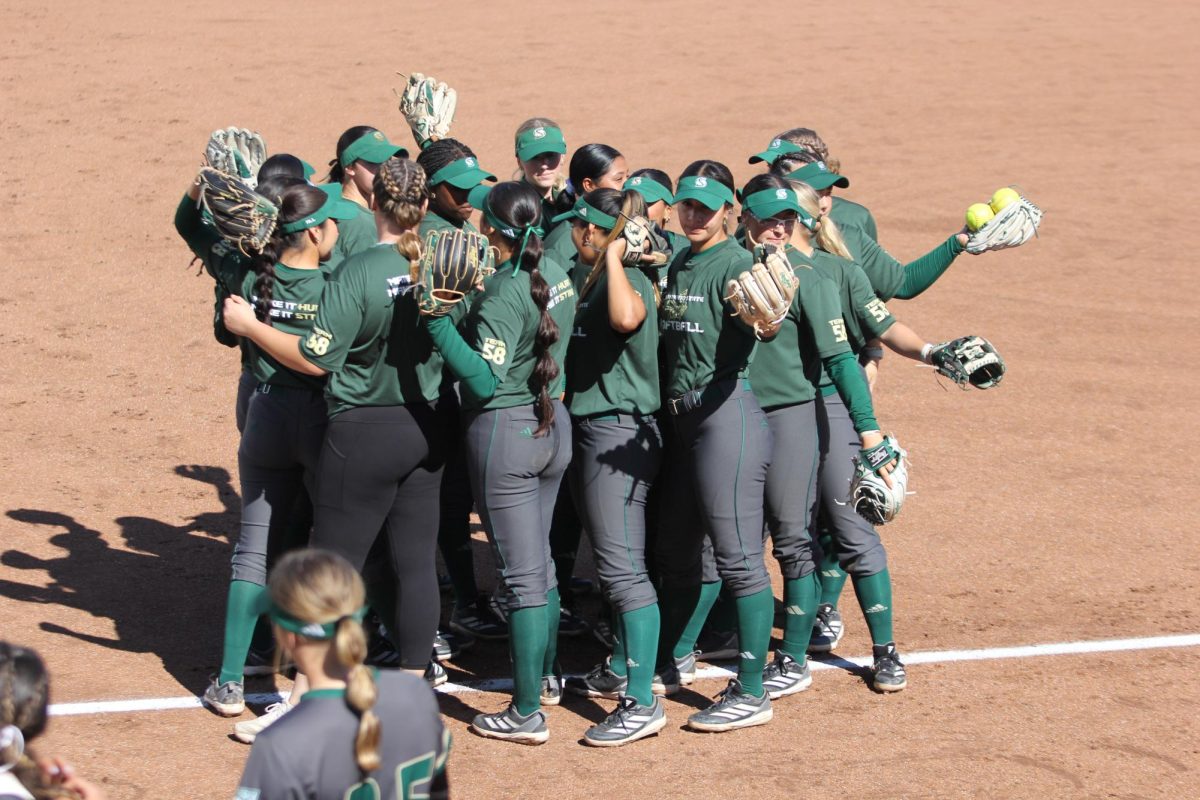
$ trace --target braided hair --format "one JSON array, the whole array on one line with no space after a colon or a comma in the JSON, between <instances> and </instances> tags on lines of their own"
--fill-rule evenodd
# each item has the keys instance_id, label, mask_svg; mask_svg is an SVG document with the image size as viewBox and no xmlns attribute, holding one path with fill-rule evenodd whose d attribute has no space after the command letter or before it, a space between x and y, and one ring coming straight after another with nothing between
<instances>
[{"instance_id":1,"label":"braided hair","mask_svg":"<svg viewBox=\"0 0 1200 800\"><path fill-rule=\"evenodd\" d=\"M27 743L43 733L47 723L49 699L49 678L44 662L35 651L0 641L0 727L11 725L18 729ZM74 793L46 784L34 757L27 746L18 752L13 745L0 751L0 763L12 764L12 771L22 785L38 800L75 797Z\"/></svg>"},{"instance_id":2,"label":"braided hair","mask_svg":"<svg viewBox=\"0 0 1200 800\"><path fill-rule=\"evenodd\" d=\"M373 191L377 209L398 226L405 229L396 245L399 252L411 261L417 261L421 255L421 241L415 229L424 214L423 203L429 195L426 173L419 164L408 159L393 156L381 164L374 178ZM439 143L435 141L430 148Z\"/></svg>"},{"instance_id":3,"label":"braided hair","mask_svg":"<svg viewBox=\"0 0 1200 800\"><path fill-rule=\"evenodd\" d=\"M286 186L278 196L279 215L276 226L271 236L261 249L252 254L250 267L257 275L253 290L256 318L270 326L270 312L276 278L275 267L284 251L301 247L307 231L303 230L292 233L283 233L282 228L285 224L302 219L318 211L328 198L324 191L305 182L299 182ZM266 197L270 187L261 191Z\"/></svg>"},{"instance_id":4,"label":"braided hair","mask_svg":"<svg viewBox=\"0 0 1200 800\"><path fill-rule=\"evenodd\" d=\"M806 164L822 161L835 173L840 171L840 160L830 156L827 145L815 131L807 128L793 128L775 137L804 148L804 150L785 154L779 157L772 166L772 170L784 175L801 167ZM779 165L779 169L775 170L775 165Z\"/></svg>"},{"instance_id":5,"label":"braided hair","mask_svg":"<svg viewBox=\"0 0 1200 800\"><path fill-rule=\"evenodd\" d=\"M544 247L539 235L534 231L528 234L518 267L530 274L530 295L539 315L533 350L537 360L531 379L531 387L536 398L535 411L539 424L533 436L543 436L554 422L554 409L548 389L560 376L560 368L549 349L561 338L559 328L549 313L550 288L540 270ZM541 220L541 199L535 189L526 183L512 181L497 184L488 194L486 203L492 214L502 222L521 232L538 225ZM521 244L522 232L517 239L507 239L514 250Z\"/></svg>"}]
</instances>

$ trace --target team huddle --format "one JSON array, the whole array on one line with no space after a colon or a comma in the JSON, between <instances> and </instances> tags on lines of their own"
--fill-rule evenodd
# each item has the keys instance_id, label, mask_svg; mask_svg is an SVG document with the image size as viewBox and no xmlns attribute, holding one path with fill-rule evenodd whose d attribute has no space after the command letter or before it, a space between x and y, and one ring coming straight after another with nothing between
<instances>
[{"instance_id":1,"label":"team huddle","mask_svg":"<svg viewBox=\"0 0 1200 800\"><path fill-rule=\"evenodd\" d=\"M507 708L476 715L470 729L485 737L538 745L550 738L545 707L559 704L564 692L615 701L610 715L582 733L586 745L616 747L653 735L668 723L664 699L695 680L698 659L736 658L737 673L709 706L689 715L687 728L715 733L768 723L775 702L812 684L807 654L835 650L844 633L838 598L848 577L873 642L872 684L880 693L904 690L908 676L893 635L893 597L885 549L876 528L900 512L908 479L905 453L877 420L871 395L885 347L969 386L994 387L1005 365L989 342L976 336L933 344L896 319L888 303L924 293L960 255L1022 244L1034 233L1041 212L1018 195L977 231L963 227L918 259L902 264L881 247L870 211L833 193L850 185L818 134L802 127L782 132L749 161L768 168L739 187L728 167L716 160L695 160L676 178L649 166L631 171L618 149L599 143L568 151L564 131L549 118L530 118L515 130L516 179L499 182L450 131L457 97L444 85L415 73L400 101L420 150L414 158L374 127L354 126L340 136L325 184L294 154L269 154L260 136L236 128L215 132L200 174L178 206L175 227L215 282L214 334L243 357L237 408L243 511L229 587L221 668L202 700L219 715L243 714L245 677L275 668L270 632L298 670L292 698L235 727L235 736L253 744L238 798L446 796L448 740L428 686L447 680L440 662L477 640L508 640L514 689ZM592 627L612 650L585 676L564 678L557 655L558 638ZM592 549L606 616L589 626L577 612L573 561L584 530ZM479 515L496 563L496 590L477 587L470 538L472 511ZM446 631L440 627L439 549L454 598ZM765 560L768 542L783 578L783 597L775 599ZM783 641L770 650L777 614Z\"/></svg>"}]
</instances>

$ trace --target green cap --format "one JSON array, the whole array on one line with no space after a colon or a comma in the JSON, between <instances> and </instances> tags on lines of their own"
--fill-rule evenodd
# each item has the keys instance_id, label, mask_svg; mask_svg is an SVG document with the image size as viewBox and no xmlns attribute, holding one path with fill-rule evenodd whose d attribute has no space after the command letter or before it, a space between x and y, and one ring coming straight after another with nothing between
<instances>
[{"instance_id":1,"label":"green cap","mask_svg":"<svg viewBox=\"0 0 1200 800\"><path fill-rule=\"evenodd\" d=\"M689 199L699 202L708 208L715 211L720 209L724 204L732 204L734 198L733 191L715 179L703 176L688 176L680 179L678 188L674 199L676 203Z\"/></svg>"},{"instance_id":2,"label":"green cap","mask_svg":"<svg viewBox=\"0 0 1200 800\"><path fill-rule=\"evenodd\" d=\"M673 204L675 200L670 190L664 185L645 175L639 175L627 179L623 186L623 190L633 190L642 195L646 204L650 205L659 201L664 201L669 204Z\"/></svg>"},{"instance_id":3,"label":"green cap","mask_svg":"<svg viewBox=\"0 0 1200 800\"><path fill-rule=\"evenodd\" d=\"M562 132L558 127L546 126L533 128L523 132L516 137L516 153L519 159L523 161L529 160L540 154L549 153L566 154L565 140Z\"/></svg>"},{"instance_id":4,"label":"green cap","mask_svg":"<svg viewBox=\"0 0 1200 800\"><path fill-rule=\"evenodd\" d=\"M617 223L617 219L599 210L585 202L584 198L580 197L576 202L572 210L554 217L551 222L555 224L569 219L576 218L610 231L614 229Z\"/></svg>"},{"instance_id":5,"label":"green cap","mask_svg":"<svg viewBox=\"0 0 1200 800\"><path fill-rule=\"evenodd\" d=\"M314 167L306 161L299 159L302 166L302 174L305 180L307 180L313 176L316 171Z\"/></svg>"},{"instance_id":6,"label":"green cap","mask_svg":"<svg viewBox=\"0 0 1200 800\"><path fill-rule=\"evenodd\" d=\"M324 184L316 186L326 194L326 201L313 213L303 218L280 226L281 233L293 233L320 225L329 218L340 220L352 219L358 216L360 207L353 202L342 198L340 184Z\"/></svg>"},{"instance_id":7,"label":"green cap","mask_svg":"<svg viewBox=\"0 0 1200 800\"><path fill-rule=\"evenodd\" d=\"M834 186L842 188L848 188L850 184L848 178L832 172L823 161L817 161L806 165L786 176L788 179L802 181L816 190L822 190Z\"/></svg>"},{"instance_id":8,"label":"green cap","mask_svg":"<svg viewBox=\"0 0 1200 800\"><path fill-rule=\"evenodd\" d=\"M356 611L339 618L324 623L312 622L306 622L295 617L271 603L267 612L271 620L285 630L295 633L310 639L323 640L332 639L336 633L336 629L342 619L351 619L357 622L361 623L365 616L368 609L364 606Z\"/></svg>"},{"instance_id":9,"label":"green cap","mask_svg":"<svg viewBox=\"0 0 1200 800\"><path fill-rule=\"evenodd\" d=\"M363 161L376 164L382 163L394 155L400 155L404 158L408 158L408 151L403 147L390 143L384 134L379 131L370 131L357 139L344 150L339 159L341 166L345 167L357 161Z\"/></svg>"},{"instance_id":10,"label":"green cap","mask_svg":"<svg viewBox=\"0 0 1200 800\"><path fill-rule=\"evenodd\" d=\"M501 220L492 213L486 201L493 187L481 183L472 188L468 195L468 201L471 206L481 211L484 217L492 227L511 239L518 239L522 232L511 225Z\"/></svg>"},{"instance_id":11,"label":"green cap","mask_svg":"<svg viewBox=\"0 0 1200 800\"><path fill-rule=\"evenodd\" d=\"M792 211L800 214L802 210L799 204L794 190L782 188L772 188L754 193L743 199L742 204L744 210L760 220L766 220L786 211Z\"/></svg>"},{"instance_id":12,"label":"green cap","mask_svg":"<svg viewBox=\"0 0 1200 800\"><path fill-rule=\"evenodd\" d=\"M478 186L484 180L495 182L496 177L478 166L477 160L473 157L467 157L457 160L440 169L428 179L431 186L446 183L460 189L471 189Z\"/></svg>"},{"instance_id":13,"label":"green cap","mask_svg":"<svg viewBox=\"0 0 1200 800\"><path fill-rule=\"evenodd\" d=\"M752 164L760 162L764 162L769 165L774 163L778 159L785 154L804 151L806 148L776 137L770 144L767 149L749 158L748 162Z\"/></svg>"}]
</instances>

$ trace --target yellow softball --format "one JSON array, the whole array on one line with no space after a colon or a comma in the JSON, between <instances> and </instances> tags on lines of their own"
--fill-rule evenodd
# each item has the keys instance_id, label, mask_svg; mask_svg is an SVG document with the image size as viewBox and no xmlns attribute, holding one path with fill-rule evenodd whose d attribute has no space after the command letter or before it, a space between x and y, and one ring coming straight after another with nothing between
<instances>
[{"instance_id":1,"label":"yellow softball","mask_svg":"<svg viewBox=\"0 0 1200 800\"><path fill-rule=\"evenodd\" d=\"M994 213L998 213L1003 209L1011 204L1020 200L1020 196L1018 192L1009 187L1004 187L997 190L993 195L989 204L991 209Z\"/></svg>"},{"instance_id":2,"label":"yellow softball","mask_svg":"<svg viewBox=\"0 0 1200 800\"><path fill-rule=\"evenodd\" d=\"M996 216L989 204L981 203L972 204L967 210L966 215L966 222L967 226L972 232L977 231Z\"/></svg>"}]
</instances>

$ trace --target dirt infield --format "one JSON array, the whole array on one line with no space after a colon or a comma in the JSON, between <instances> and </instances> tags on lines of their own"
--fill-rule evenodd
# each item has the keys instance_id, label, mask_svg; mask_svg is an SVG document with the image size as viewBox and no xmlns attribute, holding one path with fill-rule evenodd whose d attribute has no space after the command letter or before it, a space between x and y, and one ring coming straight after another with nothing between
<instances>
[{"instance_id":1,"label":"dirt infield","mask_svg":"<svg viewBox=\"0 0 1200 800\"><path fill-rule=\"evenodd\" d=\"M929 340L976 332L991 338L1011 368L997 391L960 393L893 355L884 362L879 417L911 450L915 496L885 533L896 588L897 634L903 652L1200 632L1200 536L1186 479L1200 468L1199 374L1190 364L1200 317L1193 300L1200 174L1194 87L1200 5L1097 2L736 4L656 3L321 4L302 0L240 4L65 1L48 6L0 0L0 171L4 176L0 426L0 637L38 648L50 663L56 702L197 695L218 663L229 554L239 511L233 407L237 357L211 339L211 281L197 274L170 221L211 129L237 123L262 130L269 146L324 164L345 127L369 122L408 142L391 94L395 71L419 69L453 82L461 97L455 131L494 173L509 175L514 126L534 113L558 120L572 147L595 140L619 146L631 164L677 172L695 157L718 157L747 179L746 157L787 126L820 130L853 182L847 195L874 211L883 244L900 259L918 257L958 228L965 206L1015 182L1047 211L1042 238L1019 250L960 260L933 290L891 309ZM683 732L684 717L722 685L707 679L667 704L671 724L656 740L598 753L577 740L607 707L572 699L550 712L552 742L537 749L478 739L465 729L472 714L502 707L503 694L457 694L441 701L456 738L450 766L456 798L732 797L1183 797L1194 793L1200 761L1196 648L913 667L907 692L876 696L853 671L820 671L810 691L778 702L770 726L722 736ZM200 710L57 717L41 751L61 753L118 798L231 797L248 749L226 738L231 723ZM479 647L452 666L451 679L508 675L504 649ZM870 642L849 598L844 654L866 655ZM583 671L599 654L598 645L562 645L568 671Z\"/></svg>"}]
</instances>

